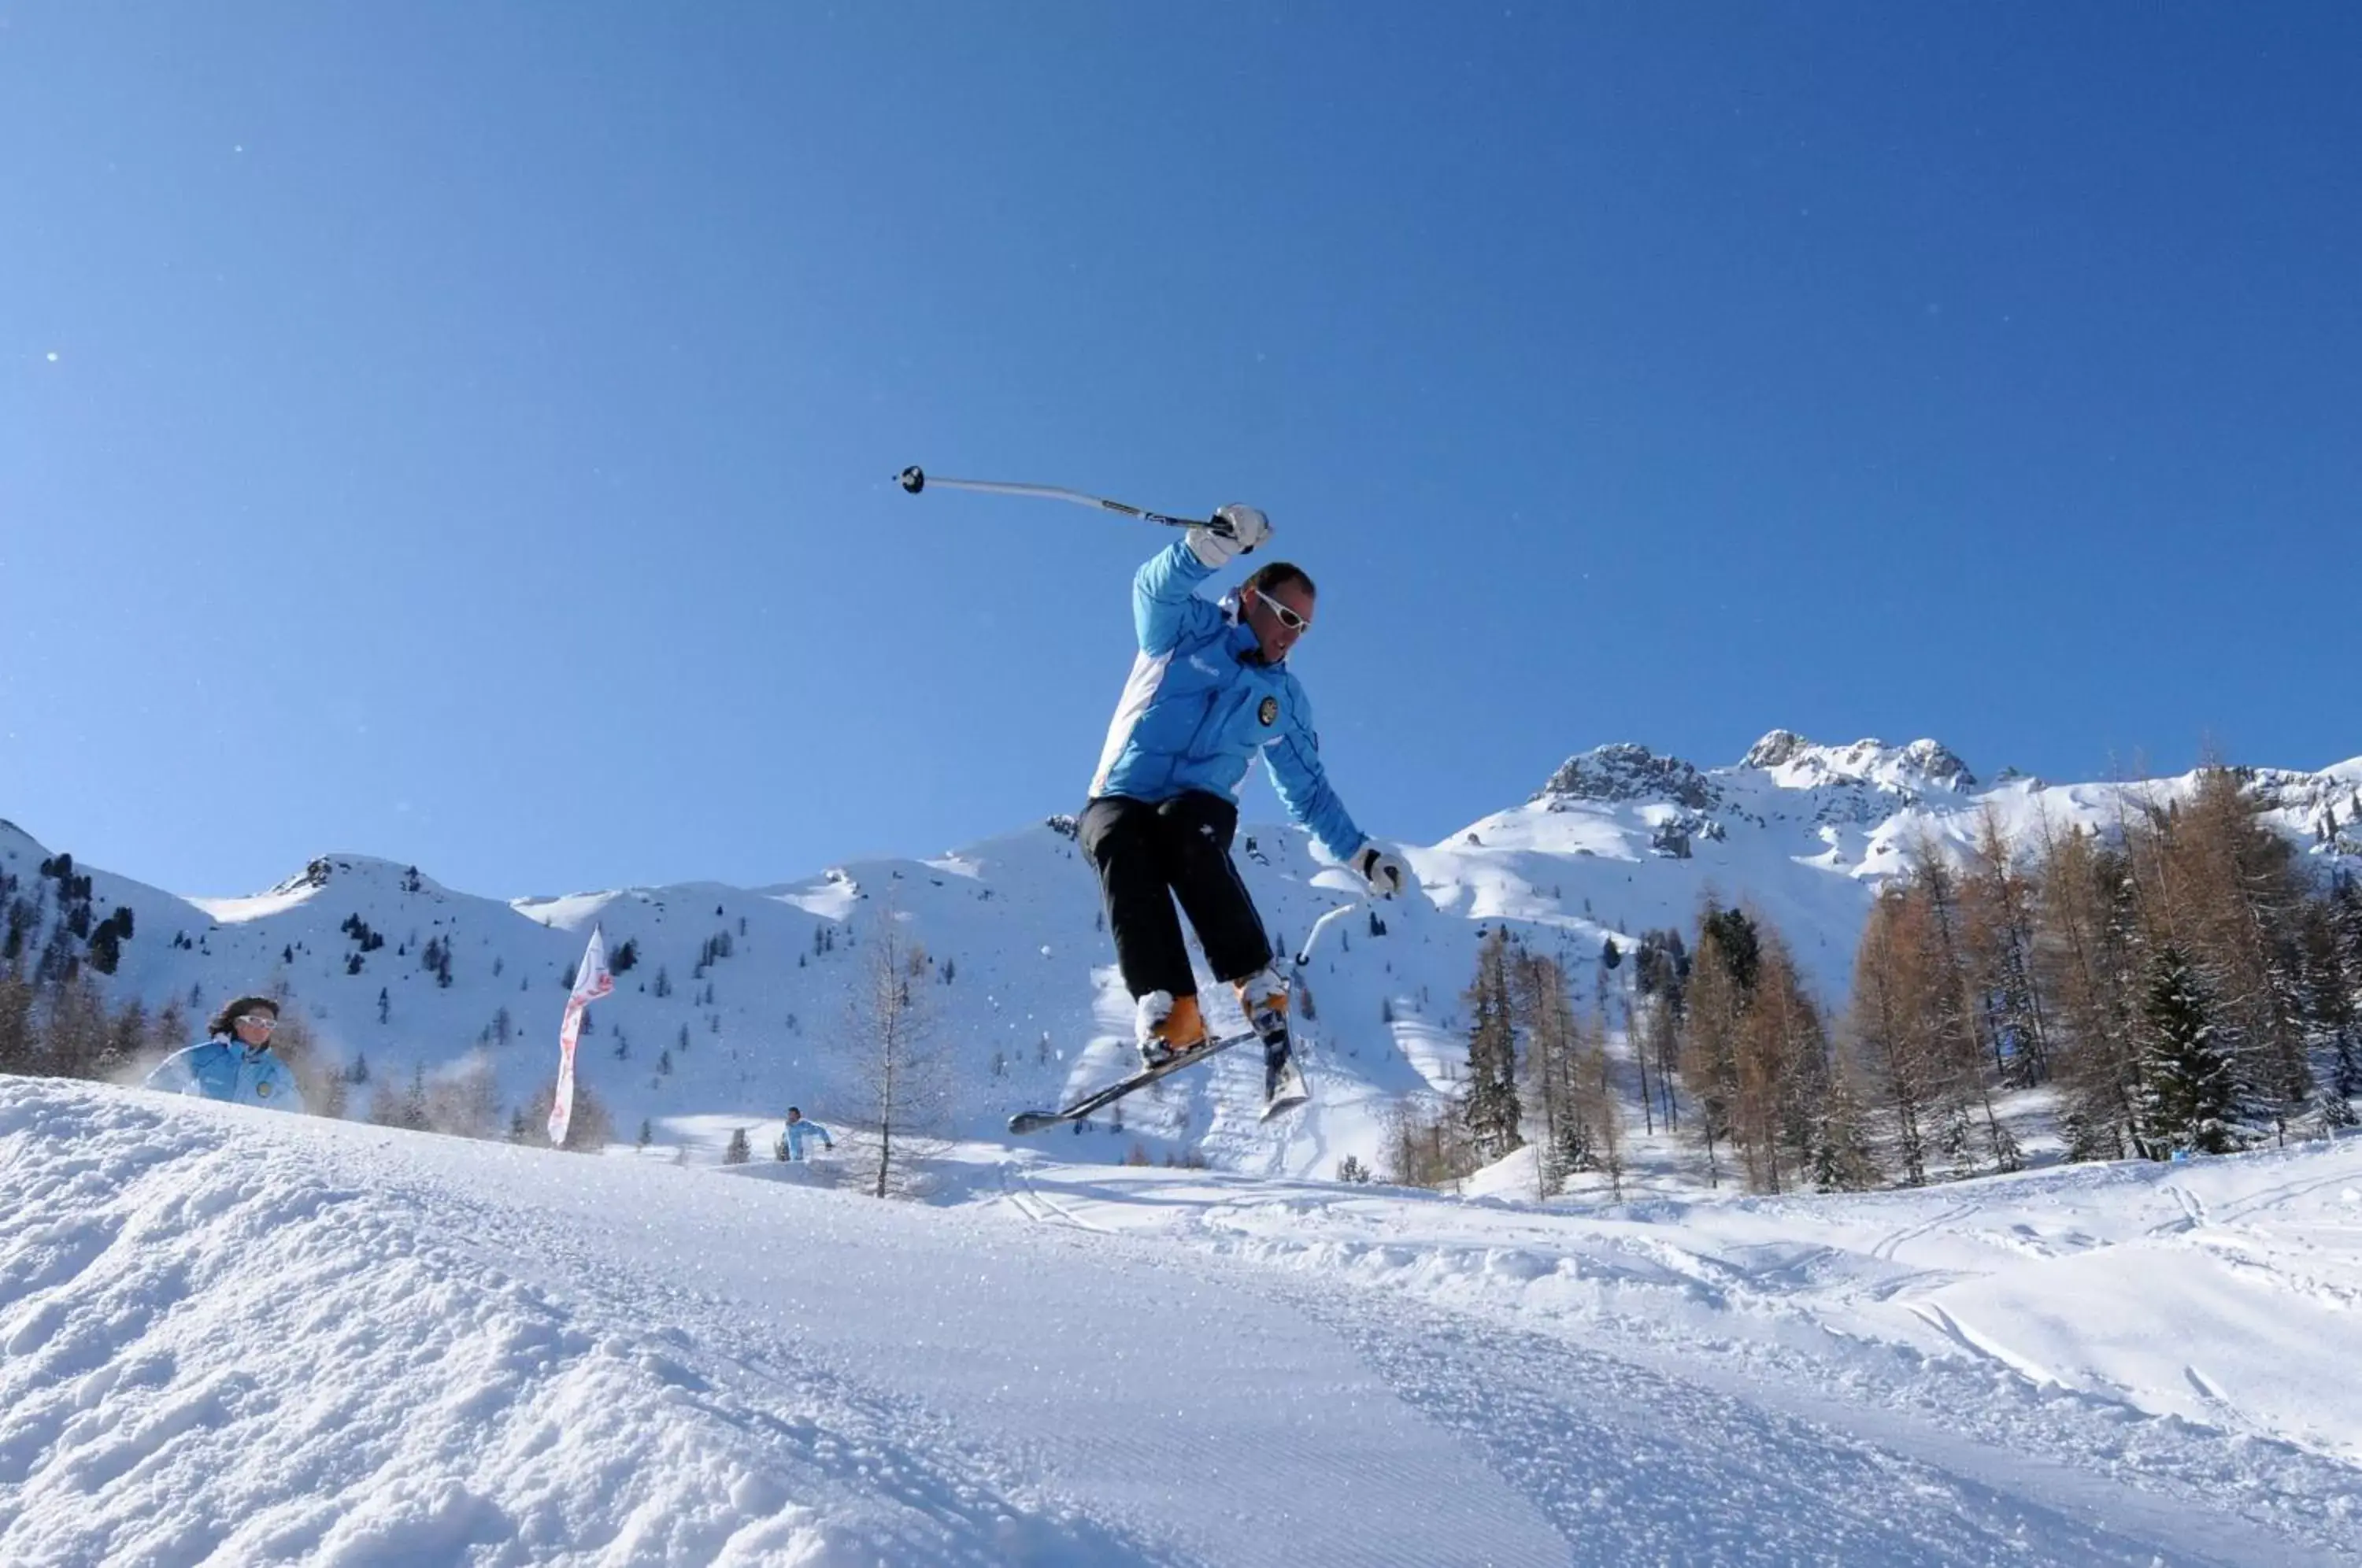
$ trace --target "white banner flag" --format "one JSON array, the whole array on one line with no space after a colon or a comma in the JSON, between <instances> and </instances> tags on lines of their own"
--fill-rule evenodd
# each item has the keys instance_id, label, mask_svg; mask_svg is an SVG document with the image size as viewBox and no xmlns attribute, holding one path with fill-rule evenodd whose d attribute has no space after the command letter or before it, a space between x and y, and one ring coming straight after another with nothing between
<instances>
[{"instance_id":1,"label":"white banner flag","mask_svg":"<svg viewBox=\"0 0 2362 1568\"><path fill-rule=\"evenodd\" d=\"M560 1035L561 1058L554 1100L546 1128L552 1145L563 1145L568 1130L574 1094L575 1055L585 1010L590 1002L608 995L613 989L613 978L608 969L602 930L595 925L566 1004Z\"/></svg>"}]
</instances>

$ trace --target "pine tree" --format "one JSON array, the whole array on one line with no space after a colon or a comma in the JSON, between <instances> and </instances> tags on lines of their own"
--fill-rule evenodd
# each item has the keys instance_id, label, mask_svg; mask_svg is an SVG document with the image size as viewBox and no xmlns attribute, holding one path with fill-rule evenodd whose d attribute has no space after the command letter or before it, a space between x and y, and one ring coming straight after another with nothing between
<instances>
[{"instance_id":1,"label":"pine tree","mask_svg":"<svg viewBox=\"0 0 2362 1568\"><path fill-rule=\"evenodd\" d=\"M1827 1096L1815 1119L1809 1162L1809 1176L1816 1190L1824 1192L1863 1191L1879 1186L1883 1178L1868 1132L1852 1070L1842 1062L1835 1063Z\"/></svg>"},{"instance_id":2,"label":"pine tree","mask_svg":"<svg viewBox=\"0 0 2362 1568\"><path fill-rule=\"evenodd\" d=\"M1632 1039L1644 1110L1644 1130L1653 1136L1660 1119L1669 1132L1679 1131L1679 1103L1673 1087L1682 1041L1689 966L1683 943L1677 931L1651 930L1643 933L1637 950L1633 985L1639 1028L1635 1033L1628 1023L1628 1036Z\"/></svg>"},{"instance_id":3,"label":"pine tree","mask_svg":"<svg viewBox=\"0 0 2362 1568\"><path fill-rule=\"evenodd\" d=\"M1923 994L1926 1036L1939 1070L1936 1143L1959 1175L1971 1174L1980 1166L1973 1148L1975 1126L1981 1122L1989 1155L1997 1170L2012 1170L2019 1164L2014 1140L2000 1121L1993 1094L2002 1052L1992 1034L1994 1017L1972 971L1966 937L1959 881L1944 851L1925 834L1913 848L1907 895L1924 907L1927 918L1918 927L1923 946L1922 960L1931 983Z\"/></svg>"},{"instance_id":4,"label":"pine tree","mask_svg":"<svg viewBox=\"0 0 2362 1568\"><path fill-rule=\"evenodd\" d=\"M1555 960L1520 949L1513 953L1508 964L1513 1021L1526 1040L1525 1065L1530 1107L1542 1121L1542 1153L1537 1164L1538 1188L1545 1198L1556 1190L1555 1180L1563 1174L1552 1154L1568 1121L1579 1115L1576 1107L1579 1046L1578 1029L1562 969ZM1386 1021L1392 1022L1391 1000L1385 1007Z\"/></svg>"},{"instance_id":5,"label":"pine tree","mask_svg":"<svg viewBox=\"0 0 2362 1568\"><path fill-rule=\"evenodd\" d=\"M1488 1165L1522 1146L1521 1109L1518 1093L1518 1066L1508 936L1505 928L1495 928L1480 945L1476 976L1464 998L1471 1013L1468 1050L1468 1077L1461 1113L1479 1160Z\"/></svg>"},{"instance_id":6,"label":"pine tree","mask_svg":"<svg viewBox=\"0 0 2362 1568\"><path fill-rule=\"evenodd\" d=\"M1760 953L1754 987L1748 995L1738 1034L1738 1097L1735 1106L1734 1134L1752 1191L1785 1191L1811 1161L1816 1116L1826 1101L1831 1076L1830 1049L1819 1011L1805 991L1784 941L1775 928L1760 916L1755 919Z\"/></svg>"},{"instance_id":7,"label":"pine tree","mask_svg":"<svg viewBox=\"0 0 2362 1568\"><path fill-rule=\"evenodd\" d=\"M2145 996L2136 1127L2144 1153L2153 1159L2163 1159L2178 1147L2211 1154L2230 1153L2238 1146L2230 1124L2235 1095L2233 1066L2216 1033L2213 999L2191 964L2178 948L2169 944L2158 952Z\"/></svg>"},{"instance_id":8,"label":"pine tree","mask_svg":"<svg viewBox=\"0 0 2362 1568\"><path fill-rule=\"evenodd\" d=\"M726 1165L743 1165L751 1161L751 1147L746 1130L741 1127L734 1129L724 1153L723 1163Z\"/></svg>"},{"instance_id":9,"label":"pine tree","mask_svg":"<svg viewBox=\"0 0 2362 1568\"><path fill-rule=\"evenodd\" d=\"M375 1124L408 1130L424 1131L430 1127L427 1107L427 1089L423 1064L414 1066L412 1079L405 1088L389 1081L381 1081L371 1098L368 1120Z\"/></svg>"},{"instance_id":10,"label":"pine tree","mask_svg":"<svg viewBox=\"0 0 2362 1568\"><path fill-rule=\"evenodd\" d=\"M2034 878L2034 971L2044 994L2053 999L2053 1055L2070 1160L2123 1158L2132 1137L2138 1055L2133 1033L2139 1002L2131 981L2140 966L2141 929L2137 886L2127 856L2082 829L2058 834L2046 817L2038 824L2039 855Z\"/></svg>"},{"instance_id":11,"label":"pine tree","mask_svg":"<svg viewBox=\"0 0 2362 1568\"><path fill-rule=\"evenodd\" d=\"M2265 803L2249 794L2246 776L2229 767L2202 767L2179 834L2180 886L2171 909L2191 943L2188 955L2213 989L2235 1081L2231 1137L2243 1143L2278 1135L2306 1113L2314 1099L2301 960L2302 915L2308 895L2290 844L2264 820Z\"/></svg>"},{"instance_id":12,"label":"pine tree","mask_svg":"<svg viewBox=\"0 0 2362 1568\"><path fill-rule=\"evenodd\" d=\"M96 1077L108 1044L110 1021L105 1001L90 977L78 974L61 977L45 988L42 1003L44 1016L35 1069L47 1076L83 1078Z\"/></svg>"},{"instance_id":13,"label":"pine tree","mask_svg":"<svg viewBox=\"0 0 2362 1568\"><path fill-rule=\"evenodd\" d=\"M2325 1118L2332 1126L2354 1125L2355 1111L2351 1102L2362 1093L2362 890L2350 877L2340 876L2321 906L2318 919L2323 930L2318 939L2327 950L2319 958L2323 970L2318 981L2325 995L2317 1014L2324 1022L2327 1064L2323 1077ZM2330 999L2334 990L2343 1000Z\"/></svg>"},{"instance_id":14,"label":"pine tree","mask_svg":"<svg viewBox=\"0 0 2362 1568\"><path fill-rule=\"evenodd\" d=\"M114 975L119 966L121 953L121 937L112 917L96 927L90 936L87 946L87 957L92 968L101 975Z\"/></svg>"},{"instance_id":15,"label":"pine tree","mask_svg":"<svg viewBox=\"0 0 2362 1568\"><path fill-rule=\"evenodd\" d=\"M1971 986L1980 1004L2003 1082L2017 1087L2037 1086L2049 1077L2051 1048L2049 1010L2036 977L2034 893L2015 850L2003 831L1998 814L1989 806L1980 815L1975 847L1961 887L1965 955Z\"/></svg>"},{"instance_id":16,"label":"pine tree","mask_svg":"<svg viewBox=\"0 0 2362 1568\"><path fill-rule=\"evenodd\" d=\"M1922 950L1915 927L1921 914L1902 889L1889 887L1875 900L1858 945L1846 1032L1853 1053L1863 1062L1883 1109L1904 1185L1917 1187L1929 1179L1931 1149L1930 1122L1936 1111L1937 1072L1922 1032L1925 1010L1918 999L1926 983L1918 957Z\"/></svg>"},{"instance_id":17,"label":"pine tree","mask_svg":"<svg viewBox=\"0 0 2362 1568\"><path fill-rule=\"evenodd\" d=\"M1709 1186L1718 1186L1722 1176L1718 1144L1729 1139L1739 1095L1739 1027L1760 955L1753 924L1740 911L1726 911L1709 901L1702 916L1695 956L1686 985L1679 1069L1696 1113L1693 1126L1705 1151Z\"/></svg>"},{"instance_id":18,"label":"pine tree","mask_svg":"<svg viewBox=\"0 0 2362 1568\"><path fill-rule=\"evenodd\" d=\"M1464 1117L1446 1109L1430 1113L1415 1100L1397 1101L1385 1115L1382 1147L1389 1181L1397 1185L1440 1187L1456 1182L1481 1164L1467 1133Z\"/></svg>"},{"instance_id":19,"label":"pine tree","mask_svg":"<svg viewBox=\"0 0 2362 1568\"><path fill-rule=\"evenodd\" d=\"M27 1074L38 1071L36 1061L34 1007L35 994L32 986L11 966L0 966L0 1073Z\"/></svg>"},{"instance_id":20,"label":"pine tree","mask_svg":"<svg viewBox=\"0 0 2362 1568\"><path fill-rule=\"evenodd\" d=\"M127 1073L144 1053L149 1026L145 1005L135 996L115 1013L109 1023L106 1041L92 1075L102 1080L113 1080Z\"/></svg>"},{"instance_id":21,"label":"pine tree","mask_svg":"<svg viewBox=\"0 0 2362 1568\"><path fill-rule=\"evenodd\" d=\"M1577 1168L1595 1169L1607 1177L1611 1195L1620 1198L1625 1168L1622 1113L1614 1090L1611 1063L1606 1051L1606 1020L1595 1015L1580 1028L1575 1055L1572 1124L1584 1140L1588 1160Z\"/></svg>"}]
</instances>

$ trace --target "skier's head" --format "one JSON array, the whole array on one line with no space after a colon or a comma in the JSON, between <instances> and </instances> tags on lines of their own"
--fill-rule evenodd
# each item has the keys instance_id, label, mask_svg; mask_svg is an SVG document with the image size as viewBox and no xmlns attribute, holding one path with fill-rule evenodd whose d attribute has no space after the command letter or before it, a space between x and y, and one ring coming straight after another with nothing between
<instances>
[{"instance_id":1,"label":"skier's head","mask_svg":"<svg viewBox=\"0 0 2362 1568\"><path fill-rule=\"evenodd\" d=\"M1318 591L1308 574L1290 561L1272 561L1256 569L1240 585L1240 615L1258 638L1258 651L1264 663L1275 664L1283 660L1297 640L1309 630Z\"/></svg>"},{"instance_id":2,"label":"skier's head","mask_svg":"<svg viewBox=\"0 0 2362 1568\"><path fill-rule=\"evenodd\" d=\"M227 1003L214 1015L208 1025L212 1036L233 1036L250 1048L259 1048L270 1043L281 1008L273 999L259 996L242 996Z\"/></svg>"},{"instance_id":3,"label":"skier's head","mask_svg":"<svg viewBox=\"0 0 2362 1568\"><path fill-rule=\"evenodd\" d=\"M786 1120L789 1122L794 1122L801 1120L801 1114L799 1108L790 1105L786 1113Z\"/></svg>"}]
</instances>

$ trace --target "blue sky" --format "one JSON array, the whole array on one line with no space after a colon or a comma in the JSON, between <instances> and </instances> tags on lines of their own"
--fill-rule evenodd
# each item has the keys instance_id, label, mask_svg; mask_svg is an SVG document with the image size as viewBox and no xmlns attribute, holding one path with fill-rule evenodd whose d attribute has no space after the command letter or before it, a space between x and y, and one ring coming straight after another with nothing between
<instances>
[{"instance_id":1,"label":"blue sky","mask_svg":"<svg viewBox=\"0 0 2362 1568\"><path fill-rule=\"evenodd\" d=\"M2209 742L2235 760L2313 767L2356 754L2352 576L2362 474L2362 11L2347 6L1227 6L25 5L0 9L0 812L55 847L184 891L245 891L330 848L382 854L490 894L707 877L756 883L871 852L929 853L1077 806L1129 661L1128 572L1164 537L1075 507L893 488L897 469L1073 485L1175 513L1258 503L1324 591L1299 657L1336 785L1371 832L1427 841L1529 793L1568 752L1626 738L1716 764L1778 724L1831 740L1935 734L1978 766L2071 777L2186 767Z\"/></svg>"}]
</instances>

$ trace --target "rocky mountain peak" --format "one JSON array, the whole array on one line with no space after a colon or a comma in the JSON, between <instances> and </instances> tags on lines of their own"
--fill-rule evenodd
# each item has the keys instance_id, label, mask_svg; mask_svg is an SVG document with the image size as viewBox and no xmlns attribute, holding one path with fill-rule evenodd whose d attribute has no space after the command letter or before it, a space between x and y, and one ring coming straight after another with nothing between
<instances>
[{"instance_id":1,"label":"rocky mountain peak","mask_svg":"<svg viewBox=\"0 0 2362 1568\"><path fill-rule=\"evenodd\" d=\"M1909 796L1934 790L1958 793L1974 789L1978 781L1962 759L1937 740L1923 738L1894 747L1877 738L1865 738L1843 746L1820 745L1789 729L1772 729L1753 745L1740 760L1739 767L1770 773L1782 787L1807 789L1826 785L1870 786Z\"/></svg>"},{"instance_id":2,"label":"rocky mountain peak","mask_svg":"<svg viewBox=\"0 0 2362 1568\"><path fill-rule=\"evenodd\" d=\"M1711 780L1692 764L1678 757L1661 756L1639 744L1618 742L1568 757L1533 797L1535 801L1625 801L1660 800L1704 811L1716 803L1719 795Z\"/></svg>"}]
</instances>

